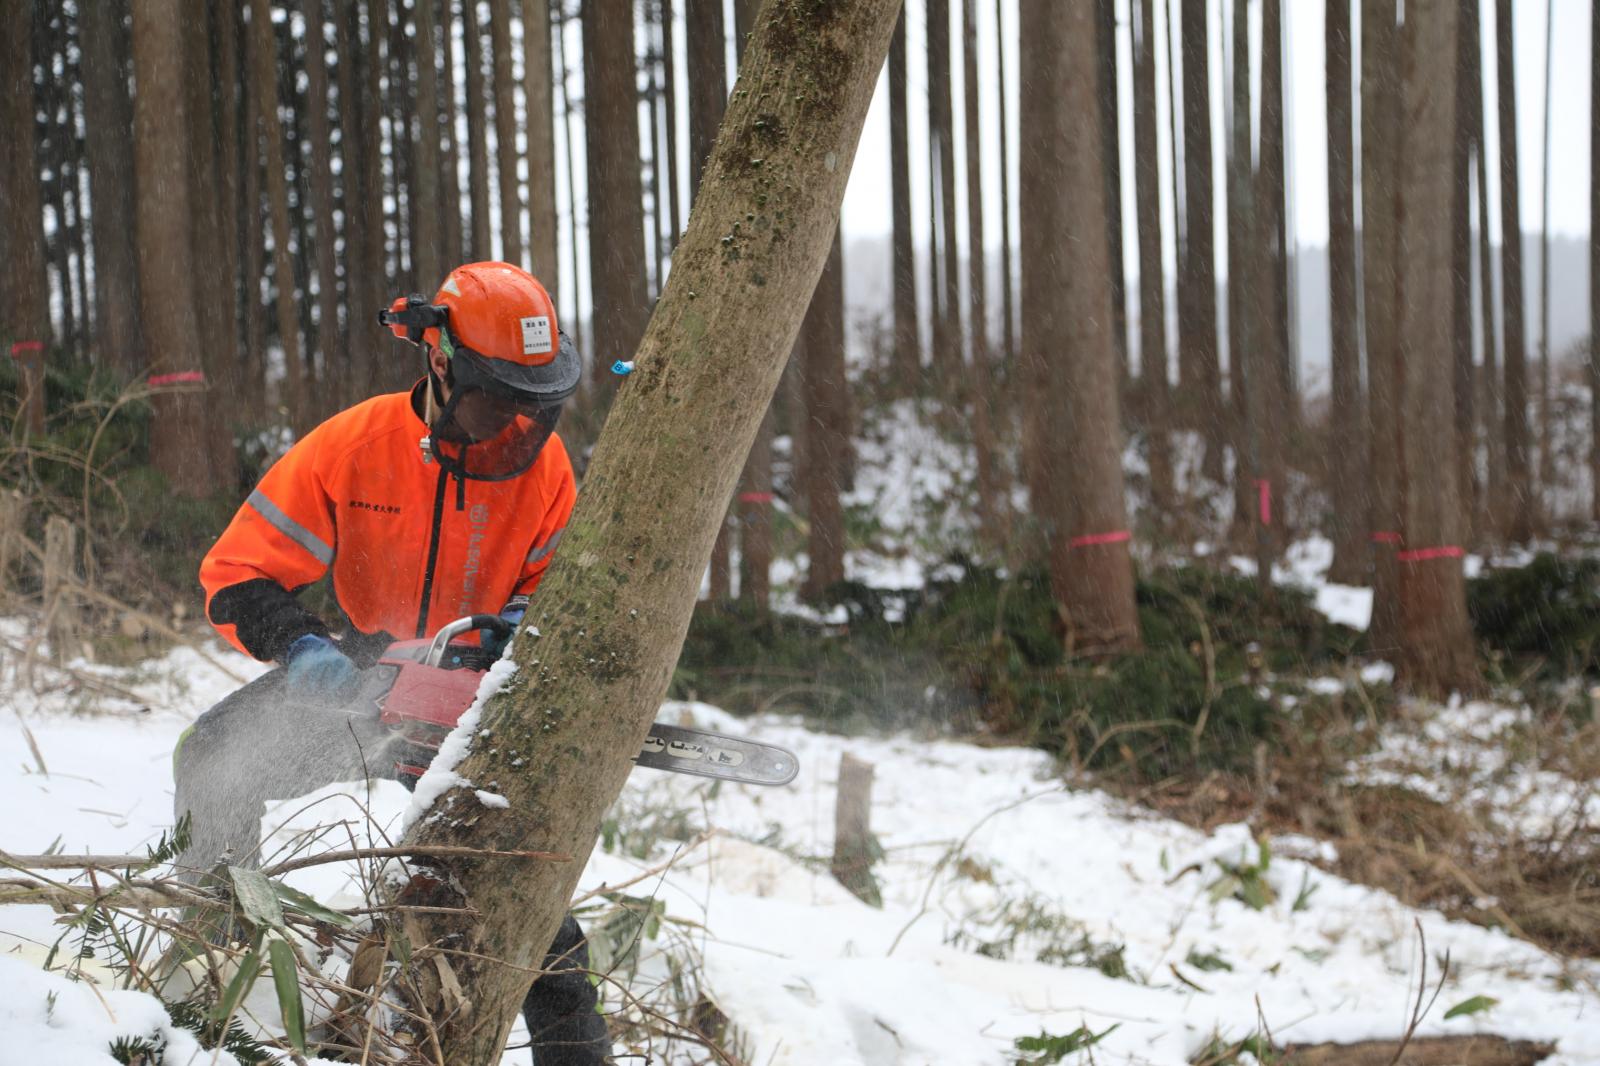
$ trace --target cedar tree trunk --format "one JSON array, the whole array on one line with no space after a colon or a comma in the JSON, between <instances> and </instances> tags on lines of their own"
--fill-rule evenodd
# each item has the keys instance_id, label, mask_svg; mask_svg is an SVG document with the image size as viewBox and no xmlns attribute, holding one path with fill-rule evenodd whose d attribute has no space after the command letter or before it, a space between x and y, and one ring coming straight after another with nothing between
<instances>
[{"instance_id":1,"label":"cedar tree trunk","mask_svg":"<svg viewBox=\"0 0 1600 1066\"><path fill-rule=\"evenodd\" d=\"M1591 210L1590 249L1590 315L1591 329L1588 365L1588 380L1591 391L1591 438L1590 461L1591 483L1591 518L1600 522L1600 136L1591 135L1590 206ZM1591 131L1600 121L1600 11L1591 11Z\"/></svg>"},{"instance_id":2,"label":"cedar tree trunk","mask_svg":"<svg viewBox=\"0 0 1600 1066\"><path fill-rule=\"evenodd\" d=\"M1532 490L1530 462L1524 288L1515 94L1516 75L1512 27L1511 0L1496 0L1498 107L1500 142L1502 325L1505 382L1504 393L1506 492L1500 533L1514 543L1525 543L1532 538L1538 499Z\"/></svg>"},{"instance_id":3,"label":"cedar tree trunk","mask_svg":"<svg viewBox=\"0 0 1600 1066\"><path fill-rule=\"evenodd\" d=\"M132 6L132 54L138 90L134 103L134 167L138 190L135 221L140 278L141 308L152 368L158 375L198 371L199 339L193 302L189 186L189 166L172 145L184 143L185 113L182 55L183 24L179 0L135 0ZM219 488L214 472L203 397L199 389L189 387L160 390L152 400L151 460L178 495L204 497Z\"/></svg>"},{"instance_id":4,"label":"cedar tree trunk","mask_svg":"<svg viewBox=\"0 0 1600 1066\"><path fill-rule=\"evenodd\" d=\"M964 78L964 117L968 149L965 153L968 223L969 349L973 372L964 391L971 411L972 435L976 457L979 522L985 547L998 551L1005 546L1007 524L998 445L994 428L995 366L989 337L981 157L982 131L979 102L977 0L962 0L962 55Z\"/></svg>"},{"instance_id":5,"label":"cedar tree trunk","mask_svg":"<svg viewBox=\"0 0 1600 1066\"><path fill-rule=\"evenodd\" d=\"M490 0L494 114L494 122L497 144L497 168L500 215L501 260L525 267L523 252L520 189L518 169L517 131L510 24L510 0Z\"/></svg>"},{"instance_id":6,"label":"cedar tree trunk","mask_svg":"<svg viewBox=\"0 0 1600 1066\"><path fill-rule=\"evenodd\" d=\"M1326 71L1330 240L1331 394L1326 452L1332 495L1329 531L1334 551L1328 579L1345 584L1365 584L1368 559L1365 537L1366 470L1362 413L1354 206L1351 21L1349 0L1328 0L1326 12Z\"/></svg>"},{"instance_id":7,"label":"cedar tree trunk","mask_svg":"<svg viewBox=\"0 0 1600 1066\"><path fill-rule=\"evenodd\" d=\"M1121 462L1123 440L1111 322L1108 251L1101 118L1096 98L1098 55L1092 5L1021 0L1022 82L1030 87L1021 100L1022 184L1022 298L1025 387L1040 398L1030 419L1039 461L1031 475L1033 506L1049 536L1053 592L1065 620L1068 649L1091 654L1130 650L1140 646ZM1060 253L1066 247L1079 250L1073 257Z\"/></svg>"},{"instance_id":8,"label":"cedar tree trunk","mask_svg":"<svg viewBox=\"0 0 1600 1066\"><path fill-rule=\"evenodd\" d=\"M555 166L556 156L554 116L552 46L549 0L522 0L522 9L528 180L529 242L528 253L530 272L540 279L553 301L557 301L560 284Z\"/></svg>"},{"instance_id":9,"label":"cedar tree trunk","mask_svg":"<svg viewBox=\"0 0 1600 1066\"><path fill-rule=\"evenodd\" d=\"M1193 358L1180 364L1180 368L1193 367L1194 379L1182 381L1185 404L1205 443L1204 470L1207 477L1220 483L1223 477L1227 419L1222 403L1218 345L1217 296L1213 218L1213 194L1209 24L1206 0L1181 0L1183 115L1183 140L1185 240L1182 267L1184 282L1180 289L1180 342Z\"/></svg>"},{"instance_id":10,"label":"cedar tree trunk","mask_svg":"<svg viewBox=\"0 0 1600 1066\"><path fill-rule=\"evenodd\" d=\"M593 354L596 379L605 380L614 361L625 358L637 348L651 313L646 273L634 33L634 10L631 0L584 0L582 20L588 186L590 261L593 313Z\"/></svg>"},{"instance_id":11,"label":"cedar tree trunk","mask_svg":"<svg viewBox=\"0 0 1600 1066\"><path fill-rule=\"evenodd\" d=\"M7 148L0 155L0 233L0 296L5 302L4 340L7 346L0 357L12 354L19 358L29 382L29 429L36 433L44 432L43 365L45 350L52 343L39 165L36 150L34 69L29 29L30 5L20 0L4 0L0 5L0 24L7 28L0 36L0 136L4 136Z\"/></svg>"},{"instance_id":12,"label":"cedar tree trunk","mask_svg":"<svg viewBox=\"0 0 1600 1066\"><path fill-rule=\"evenodd\" d=\"M1235 2L1231 26L1228 179L1227 209L1230 407L1232 414L1232 433L1234 499L1233 528L1229 539L1242 543L1251 525L1255 507L1253 486L1255 455L1249 444L1251 430L1246 371L1250 346L1250 311L1246 302L1256 251L1250 240L1250 219L1245 209L1252 179L1250 74L1247 5Z\"/></svg>"},{"instance_id":13,"label":"cedar tree trunk","mask_svg":"<svg viewBox=\"0 0 1600 1066\"><path fill-rule=\"evenodd\" d=\"M1435 695L1477 687L1473 642L1467 614L1461 547L1465 531L1460 502L1452 405L1439 399L1452 395L1452 235L1455 174L1451 165L1455 122L1459 6L1457 0L1408 0L1402 36L1402 103L1398 241L1405 254L1399 257L1397 304L1400 347L1401 488L1404 544L1400 557L1402 677L1413 689Z\"/></svg>"},{"instance_id":14,"label":"cedar tree trunk","mask_svg":"<svg viewBox=\"0 0 1600 1066\"><path fill-rule=\"evenodd\" d=\"M907 49L905 19L903 10L894 32L888 64L889 77L890 141L892 197L892 269L893 305L892 394L905 395L916 391L920 380L921 366L910 187L907 94Z\"/></svg>"},{"instance_id":15,"label":"cedar tree trunk","mask_svg":"<svg viewBox=\"0 0 1600 1066\"><path fill-rule=\"evenodd\" d=\"M86 148L93 207L91 222L94 252L96 345L98 359L121 379L130 379L144 367L144 346L139 321L134 224L132 143L126 132L132 127L132 105L118 47L125 35L116 4L95 2L80 8ZM233 151L235 142L228 140L223 147ZM223 86L223 92L232 92L231 84Z\"/></svg>"},{"instance_id":16,"label":"cedar tree trunk","mask_svg":"<svg viewBox=\"0 0 1600 1066\"><path fill-rule=\"evenodd\" d=\"M841 241L837 233L805 318L799 348L801 362L799 379L804 401L805 425L799 444L803 458L799 466L799 478L804 487L809 525L807 542L808 566L800 595L809 603L822 603L831 587L845 580L845 528L840 497L849 440L850 414L844 355L843 288Z\"/></svg>"},{"instance_id":17,"label":"cedar tree trunk","mask_svg":"<svg viewBox=\"0 0 1600 1066\"><path fill-rule=\"evenodd\" d=\"M1133 83L1135 156L1134 160L1139 271L1139 298L1140 378L1144 395L1143 412L1148 448L1152 509L1155 527L1161 530L1175 514L1171 438L1171 399L1166 338L1165 281L1161 249L1160 171L1158 165L1158 140L1156 78L1157 55L1153 0L1136 0L1133 53L1134 73Z\"/></svg>"},{"instance_id":18,"label":"cedar tree trunk","mask_svg":"<svg viewBox=\"0 0 1600 1066\"><path fill-rule=\"evenodd\" d=\"M1361 153L1364 318L1368 365L1368 413L1371 480L1368 533L1374 560L1374 605L1370 629L1373 654L1392 655L1400 646L1398 552L1402 523L1400 515L1397 300L1399 140L1399 80L1396 0L1362 0Z\"/></svg>"}]
</instances>

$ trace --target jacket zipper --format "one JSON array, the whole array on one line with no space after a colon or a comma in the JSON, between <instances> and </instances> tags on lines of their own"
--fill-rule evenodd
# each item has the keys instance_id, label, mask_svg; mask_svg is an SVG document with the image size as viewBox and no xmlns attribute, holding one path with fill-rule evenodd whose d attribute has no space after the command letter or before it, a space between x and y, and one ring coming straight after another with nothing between
<instances>
[{"instance_id":1,"label":"jacket zipper","mask_svg":"<svg viewBox=\"0 0 1600 1066\"><path fill-rule=\"evenodd\" d=\"M441 529L448 473L441 466L436 487L429 548L422 591L416 634L417 639L425 638L436 566L441 540Z\"/></svg>"}]
</instances>

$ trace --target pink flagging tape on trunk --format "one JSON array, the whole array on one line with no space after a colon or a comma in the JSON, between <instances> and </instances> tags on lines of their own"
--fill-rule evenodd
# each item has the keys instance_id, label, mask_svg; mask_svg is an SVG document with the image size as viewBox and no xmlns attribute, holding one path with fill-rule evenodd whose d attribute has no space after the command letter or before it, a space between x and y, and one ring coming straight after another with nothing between
<instances>
[{"instance_id":1,"label":"pink flagging tape on trunk","mask_svg":"<svg viewBox=\"0 0 1600 1066\"><path fill-rule=\"evenodd\" d=\"M1391 544L1398 545L1403 542L1402 536L1399 532L1389 531L1378 531L1370 534L1370 542L1377 544Z\"/></svg>"},{"instance_id":2,"label":"pink flagging tape on trunk","mask_svg":"<svg viewBox=\"0 0 1600 1066\"><path fill-rule=\"evenodd\" d=\"M1465 555L1462 546L1446 545L1397 552L1396 558L1402 562L1420 562L1446 558L1459 559Z\"/></svg>"},{"instance_id":3,"label":"pink flagging tape on trunk","mask_svg":"<svg viewBox=\"0 0 1600 1066\"><path fill-rule=\"evenodd\" d=\"M1131 540L1131 532L1127 530L1119 530L1104 533L1083 535L1073 538L1069 541L1069 548L1077 548L1091 546L1126 542Z\"/></svg>"},{"instance_id":4,"label":"pink flagging tape on trunk","mask_svg":"<svg viewBox=\"0 0 1600 1066\"><path fill-rule=\"evenodd\" d=\"M747 492L739 494L738 501L742 503L754 503L769 504L773 502L775 498L774 493L764 492Z\"/></svg>"},{"instance_id":5,"label":"pink flagging tape on trunk","mask_svg":"<svg viewBox=\"0 0 1600 1066\"><path fill-rule=\"evenodd\" d=\"M154 388L177 384L204 384L206 375L200 371L184 371L159 375L153 375L147 378L147 386Z\"/></svg>"},{"instance_id":6,"label":"pink flagging tape on trunk","mask_svg":"<svg viewBox=\"0 0 1600 1066\"><path fill-rule=\"evenodd\" d=\"M1258 508L1260 523L1264 526L1270 526L1272 522L1272 491L1270 479L1257 479L1256 484L1258 491Z\"/></svg>"},{"instance_id":7,"label":"pink flagging tape on trunk","mask_svg":"<svg viewBox=\"0 0 1600 1066\"><path fill-rule=\"evenodd\" d=\"M13 359L18 359L23 355L29 353L42 353L45 347L43 342L39 340L24 340L14 342L10 349L10 354Z\"/></svg>"}]
</instances>

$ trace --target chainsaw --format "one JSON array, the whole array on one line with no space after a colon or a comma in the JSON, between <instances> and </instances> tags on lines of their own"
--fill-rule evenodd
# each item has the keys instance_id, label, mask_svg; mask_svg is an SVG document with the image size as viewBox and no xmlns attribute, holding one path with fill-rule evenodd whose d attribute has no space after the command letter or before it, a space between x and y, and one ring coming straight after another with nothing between
<instances>
[{"instance_id":1,"label":"chainsaw","mask_svg":"<svg viewBox=\"0 0 1600 1066\"><path fill-rule=\"evenodd\" d=\"M421 776L443 740L475 700L484 672L500 657L482 646L454 639L474 630L488 630L507 640L515 627L497 615L471 615L448 623L433 638L395 642L386 650L363 684L363 697L372 699L380 709L380 722L396 735L399 743L395 772L409 788ZM682 726L655 722L634 760L635 765L746 784L784 785L796 778L799 764L795 754L782 747Z\"/></svg>"}]
</instances>

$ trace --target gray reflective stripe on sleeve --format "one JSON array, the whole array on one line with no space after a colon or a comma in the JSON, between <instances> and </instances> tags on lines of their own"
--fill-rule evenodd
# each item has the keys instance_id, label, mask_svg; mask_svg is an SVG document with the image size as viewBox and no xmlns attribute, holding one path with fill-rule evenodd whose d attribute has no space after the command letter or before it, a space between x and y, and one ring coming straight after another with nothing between
<instances>
[{"instance_id":1,"label":"gray reflective stripe on sleeve","mask_svg":"<svg viewBox=\"0 0 1600 1066\"><path fill-rule=\"evenodd\" d=\"M534 546L525 560L526 564L532 564L540 562L554 552L561 539L564 529L554 532L545 542Z\"/></svg>"},{"instance_id":2,"label":"gray reflective stripe on sleeve","mask_svg":"<svg viewBox=\"0 0 1600 1066\"><path fill-rule=\"evenodd\" d=\"M260 490L256 488L246 501L274 527L306 550L319 562L324 565L330 564L335 556L331 546L288 515Z\"/></svg>"}]
</instances>

